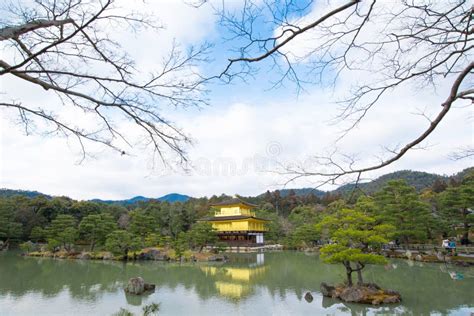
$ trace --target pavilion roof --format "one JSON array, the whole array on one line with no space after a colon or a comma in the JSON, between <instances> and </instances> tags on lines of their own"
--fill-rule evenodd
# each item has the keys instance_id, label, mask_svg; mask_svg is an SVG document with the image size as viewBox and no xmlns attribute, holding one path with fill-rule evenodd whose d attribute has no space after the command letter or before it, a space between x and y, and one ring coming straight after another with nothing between
<instances>
[{"instance_id":1,"label":"pavilion roof","mask_svg":"<svg viewBox=\"0 0 474 316\"><path fill-rule=\"evenodd\" d=\"M253 216L245 215L236 215L232 216L223 216L207 217L200 220L205 221L222 221L235 220L250 219L254 219L264 221L269 221L269 220Z\"/></svg>"},{"instance_id":2,"label":"pavilion roof","mask_svg":"<svg viewBox=\"0 0 474 316\"><path fill-rule=\"evenodd\" d=\"M235 197L224 201L212 204L210 205L214 207L219 206L224 206L239 205L239 204L247 206L253 208L257 207L259 205L257 205L247 202Z\"/></svg>"}]
</instances>

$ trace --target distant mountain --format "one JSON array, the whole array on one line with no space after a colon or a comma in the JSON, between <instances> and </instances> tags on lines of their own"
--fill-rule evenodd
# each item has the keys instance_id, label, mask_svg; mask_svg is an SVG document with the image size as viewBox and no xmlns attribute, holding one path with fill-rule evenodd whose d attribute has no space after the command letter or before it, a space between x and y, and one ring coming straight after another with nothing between
<instances>
[{"instance_id":1,"label":"distant mountain","mask_svg":"<svg viewBox=\"0 0 474 316\"><path fill-rule=\"evenodd\" d=\"M381 189L385 184L391 180L402 179L406 181L410 185L414 187L419 191L432 186L437 179L447 181L451 179L460 180L470 172L474 171L474 166L463 170L451 176L447 176L424 172L405 170L398 171L383 175L376 179L371 181L358 184L358 188L369 194L373 193ZM355 185L356 184L347 184L331 191L323 191L311 188L289 189L285 189L279 190L282 197L287 196L292 189L295 192L297 196L305 196L312 192L317 196L321 197L328 193L337 193L344 194L352 191ZM259 196L262 196L266 193L264 193Z\"/></svg>"},{"instance_id":2,"label":"distant mountain","mask_svg":"<svg viewBox=\"0 0 474 316\"><path fill-rule=\"evenodd\" d=\"M291 191L295 191L296 196L306 196L312 193L316 196L319 197L325 196L324 195L328 192L312 188L297 188L295 189L283 189L279 190L280 194L281 197L285 197L288 196ZM266 194L264 193L260 195L258 197L262 197ZM275 191L271 191L269 192L273 192Z\"/></svg>"},{"instance_id":3,"label":"distant mountain","mask_svg":"<svg viewBox=\"0 0 474 316\"><path fill-rule=\"evenodd\" d=\"M365 192L370 194L381 189L388 181L398 179L404 179L409 185L413 186L419 191L432 186L436 180L448 181L452 179L458 181L464 177L470 172L474 172L474 166L463 170L451 176L446 176L424 172L406 170L398 171L381 176L375 180L358 184L358 187ZM131 205L140 202L145 202L150 200L154 200L164 201L172 203L177 202L186 202L192 197L177 193L171 193L158 198L150 198L142 196L138 196L124 200L108 200L94 199L90 201L111 204ZM282 197L286 196L293 190L297 196L305 196L312 193L319 197L321 197L328 193L339 193L344 194L352 191L354 184L346 184L332 191L324 191L311 188L283 189L279 190ZM8 197L16 195L20 195L32 198L39 196L43 196L47 198L52 198L52 196L36 191L20 190L16 190L4 188L0 190L0 197ZM264 192L257 197L265 196Z\"/></svg>"},{"instance_id":4,"label":"distant mountain","mask_svg":"<svg viewBox=\"0 0 474 316\"><path fill-rule=\"evenodd\" d=\"M0 191L0 197L9 197L18 195L25 196L31 198L33 198L39 196L43 196L49 199L52 196L35 191L23 190L15 190L11 189L1 188Z\"/></svg>"},{"instance_id":5,"label":"distant mountain","mask_svg":"<svg viewBox=\"0 0 474 316\"><path fill-rule=\"evenodd\" d=\"M158 198L151 198L140 196L136 196L132 198L124 200L106 200L96 199L90 200L99 203L114 204L129 205L134 204L138 202L146 202L151 200L155 200L164 201L171 203L178 202L185 202L191 198L190 196L180 194L176 193L171 193Z\"/></svg>"},{"instance_id":6,"label":"distant mountain","mask_svg":"<svg viewBox=\"0 0 474 316\"><path fill-rule=\"evenodd\" d=\"M191 197L189 196L177 193L171 193L158 198L158 200L162 201L171 202L169 203L178 202L184 202L188 201Z\"/></svg>"},{"instance_id":7,"label":"distant mountain","mask_svg":"<svg viewBox=\"0 0 474 316\"><path fill-rule=\"evenodd\" d=\"M424 189L432 186L434 182L438 179L447 181L450 177L429 173L416 171L406 170L401 170L381 176L378 178L372 181L358 184L358 188L367 193L373 193L379 190L387 183L392 180L402 179L406 181L409 185L415 187L418 192ZM356 184L346 184L333 191L342 194L352 191L355 185Z\"/></svg>"},{"instance_id":8,"label":"distant mountain","mask_svg":"<svg viewBox=\"0 0 474 316\"><path fill-rule=\"evenodd\" d=\"M459 181L463 179L465 177L470 173L474 172L474 167L469 167L457 173L450 177L457 181Z\"/></svg>"}]
</instances>

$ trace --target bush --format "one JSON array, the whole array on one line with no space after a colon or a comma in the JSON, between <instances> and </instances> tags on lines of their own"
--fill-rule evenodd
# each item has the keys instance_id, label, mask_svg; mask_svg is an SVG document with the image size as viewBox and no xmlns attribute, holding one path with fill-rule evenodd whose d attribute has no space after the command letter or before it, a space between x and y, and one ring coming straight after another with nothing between
<instances>
[{"instance_id":1,"label":"bush","mask_svg":"<svg viewBox=\"0 0 474 316\"><path fill-rule=\"evenodd\" d=\"M56 252L60 250L61 244L61 242L55 239L49 237L47 245L47 249L52 252Z\"/></svg>"},{"instance_id":2,"label":"bush","mask_svg":"<svg viewBox=\"0 0 474 316\"><path fill-rule=\"evenodd\" d=\"M29 253L37 249L36 245L32 242L30 240L19 245L21 250L27 253Z\"/></svg>"},{"instance_id":3,"label":"bush","mask_svg":"<svg viewBox=\"0 0 474 316\"><path fill-rule=\"evenodd\" d=\"M217 242L214 247L213 250L213 252L218 253L216 254L223 252L227 249L227 244L224 242Z\"/></svg>"},{"instance_id":4,"label":"bush","mask_svg":"<svg viewBox=\"0 0 474 316\"><path fill-rule=\"evenodd\" d=\"M148 305L147 305L142 308L143 312L143 316L157 315L160 307L160 304L158 303L152 303Z\"/></svg>"},{"instance_id":5,"label":"bush","mask_svg":"<svg viewBox=\"0 0 474 316\"><path fill-rule=\"evenodd\" d=\"M145 247L154 247L161 246L162 244L161 238L158 234L154 233L149 233L145 238L144 243Z\"/></svg>"}]
</instances>

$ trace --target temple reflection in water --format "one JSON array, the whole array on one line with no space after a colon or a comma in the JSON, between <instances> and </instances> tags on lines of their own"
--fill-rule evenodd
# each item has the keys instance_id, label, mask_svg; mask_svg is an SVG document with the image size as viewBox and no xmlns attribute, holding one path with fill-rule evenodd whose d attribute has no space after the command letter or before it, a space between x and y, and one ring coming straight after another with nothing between
<instances>
[{"instance_id":1,"label":"temple reflection in water","mask_svg":"<svg viewBox=\"0 0 474 316\"><path fill-rule=\"evenodd\" d=\"M232 299L238 299L246 297L252 294L257 281L263 277L267 271L268 267L264 265L264 253L260 253L256 254L250 254L243 258L242 262L237 262L234 264L223 266L202 266L201 269L206 275L208 277L213 279L216 290L221 296Z\"/></svg>"}]
</instances>

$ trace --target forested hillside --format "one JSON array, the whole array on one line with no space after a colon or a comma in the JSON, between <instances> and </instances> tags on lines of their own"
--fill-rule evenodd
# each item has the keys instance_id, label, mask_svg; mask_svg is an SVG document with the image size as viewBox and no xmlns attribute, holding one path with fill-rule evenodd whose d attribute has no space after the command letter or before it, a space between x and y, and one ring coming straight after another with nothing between
<instances>
[{"instance_id":1,"label":"forested hillside","mask_svg":"<svg viewBox=\"0 0 474 316\"><path fill-rule=\"evenodd\" d=\"M370 214L383 223L389 223L398 228L397 239L404 242L424 242L429 240L438 242L443 236L457 236L466 241L474 221L474 169L460 173L450 178L415 172L404 171L384 176L370 183L374 190L367 194L359 190L354 191L351 199L339 192L327 192L321 197L308 190L306 195L298 195L296 190L290 190L282 195L279 191L267 192L261 196L242 198L257 205L257 216L270 220L268 227L267 240L286 244L289 247L298 247L309 244L318 239L314 226L324 216L345 208L351 208ZM20 195L10 195L18 191L4 190L7 194L0 196L0 240L4 246L11 241L25 241L46 242L56 249L60 244L88 243L100 247L104 246L107 235L116 231L115 237L139 238L141 244L176 241L179 236L182 243L188 236L191 244L193 237L189 233L199 219L213 214L212 205L230 198L226 195L198 198L190 198L183 202L171 202L154 199L139 199L134 203L127 205L89 201L78 201L65 197L50 197L36 193L32 195L19 190ZM418 188L407 181L418 184Z\"/></svg>"},{"instance_id":2,"label":"forested hillside","mask_svg":"<svg viewBox=\"0 0 474 316\"><path fill-rule=\"evenodd\" d=\"M407 170L398 171L381 176L374 180L357 184L358 189L368 194L374 193L390 181L400 179L405 180L407 184L414 187L419 192L427 188L431 187L437 182L447 183L450 181L459 181L469 173L474 170L474 166L463 170L453 175L449 176L417 171ZM274 193L277 191L280 197L287 197L293 195L303 197L313 195L318 198L322 198L329 195L334 196L343 195L353 191L355 184L347 184L331 191L325 191L312 188L304 188L284 189L267 192ZM178 202L185 202L191 198L190 196L177 193L171 193L161 197L153 198L138 196L129 199L121 200L113 200L91 199L92 202L111 204L129 205L141 202L146 202L152 200L166 201L171 203ZM8 197L18 195L29 197L43 196L51 199L50 195L34 191L6 189L0 189L0 197ZM256 200L264 198L266 193L253 197L248 197L249 199Z\"/></svg>"},{"instance_id":3,"label":"forested hillside","mask_svg":"<svg viewBox=\"0 0 474 316\"><path fill-rule=\"evenodd\" d=\"M454 181L458 181L464 177L474 169L474 167L467 168L453 175L449 176L417 171L407 170L398 171L381 176L372 181L362 182L357 185L358 189L368 194L374 193L390 181L400 179L405 180L407 184L414 187L419 192L434 185L438 181L445 182ZM335 195L341 194L343 195L353 191L355 184L346 184L330 192L309 188L299 188L278 190L281 197L285 197L290 194L295 194L298 196L305 196L311 193L321 198L328 193Z\"/></svg>"},{"instance_id":4,"label":"forested hillside","mask_svg":"<svg viewBox=\"0 0 474 316\"><path fill-rule=\"evenodd\" d=\"M448 181L449 177L439 175L430 173L416 171L406 170L401 170L381 176L373 181L358 184L358 188L363 191L367 193L374 193L390 181L393 180L397 180L401 179L406 181L408 185L415 187L416 190L419 191L432 186L436 180ZM356 184L348 184L343 186L334 191L344 194L352 191L355 185Z\"/></svg>"},{"instance_id":5,"label":"forested hillside","mask_svg":"<svg viewBox=\"0 0 474 316\"><path fill-rule=\"evenodd\" d=\"M15 196L16 195L25 196L31 198L39 196L43 196L48 198L52 198L49 195L35 191L22 190L18 190L2 188L1 190L0 188L0 198L7 197Z\"/></svg>"}]
</instances>

